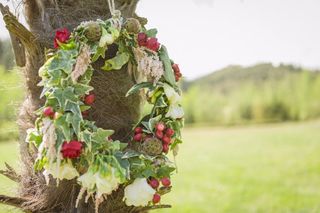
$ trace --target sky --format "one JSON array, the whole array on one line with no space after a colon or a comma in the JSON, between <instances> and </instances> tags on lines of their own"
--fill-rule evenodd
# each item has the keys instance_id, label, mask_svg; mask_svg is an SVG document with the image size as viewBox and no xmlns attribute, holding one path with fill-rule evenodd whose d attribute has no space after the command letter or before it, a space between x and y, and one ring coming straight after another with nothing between
<instances>
[{"instance_id":1,"label":"sky","mask_svg":"<svg viewBox=\"0 0 320 213\"><path fill-rule=\"evenodd\" d=\"M158 29L158 40L167 46L171 58L179 64L182 72L187 79L193 79L229 65L240 65L247 66L262 62L283 63L290 63L309 68L320 68L320 0L141 0L136 11L140 16L147 17L149 21L147 27ZM0 37L7 36L1 19L0 24ZM1 3L7 0L0 0Z\"/></svg>"}]
</instances>

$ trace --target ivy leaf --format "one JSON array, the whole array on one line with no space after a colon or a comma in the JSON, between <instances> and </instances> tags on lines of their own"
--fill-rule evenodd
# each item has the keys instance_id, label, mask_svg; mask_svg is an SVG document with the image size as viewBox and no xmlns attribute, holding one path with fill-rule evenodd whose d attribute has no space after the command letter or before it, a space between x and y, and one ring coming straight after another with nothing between
<instances>
[{"instance_id":1,"label":"ivy leaf","mask_svg":"<svg viewBox=\"0 0 320 213\"><path fill-rule=\"evenodd\" d=\"M157 100L155 104L155 107L158 108L166 107L167 105L163 97L164 96L160 96Z\"/></svg>"},{"instance_id":2,"label":"ivy leaf","mask_svg":"<svg viewBox=\"0 0 320 213\"><path fill-rule=\"evenodd\" d=\"M175 172L175 168L173 167L167 166L164 166L160 167L157 171L157 176L158 178L169 177L174 170Z\"/></svg>"},{"instance_id":3,"label":"ivy leaf","mask_svg":"<svg viewBox=\"0 0 320 213\"><path fill-rule=\"evenodd\" d=\"M152 177L156 176L155 172L153 170L153 166L149 165L146 165L146 166L143 171L142 173L143 177L148 178L148 177Z\"/></svg>"},{"instance_id":4,"label":"ivy leaf","mask_svg":"<svg viewBox=\"0 0 320 213\"><path fill-rule=\"evenodd\" d=\"M60 70L53 70L55 71L50 71L48 72L51 77L51 78L48 79L47 84L50 86L55 86L60 84L62 77L62 71Z\"/></svg>"},{"instance_id":5,"label":"ivy leaf","mask_svg":"<svg viewBox=\"0 0 320 213\"><path fill-rule=\"evenodd\" d=\"M118 70L122 68L122 66L126 64L129 60L129 54L125 52L117 54L114 58L105 61L105 65L101 68L106 71L114 70Z\"/></svg>"},{"instance_id":6,"label":"ivy leaf","mask_svg":"<svg viewBox=\"0 0 320 213\"><path fill-rule=\"evenodd\" d=\"M146 35L149 37L156 37L156 36L158 32L156 28L152 28L154 29L150 29L146 31Z\"/></svg>"},{"instance_id":7,"label":"ivy leaf","mask_svg":"<svg viewBox=\"0 0 320 213\"><path fill-rule=\"evenodd\" d=\"M154 88L153 83L149 82L141 82L143 83L136 84L132 87L129 90L126 95L126 97L127 97L139 91L140 89L145 88L149 88L151 90Z\"/></svg>"},{"instance_id":8,"label":"ivy leaf","mask_svg":"<svg viewBox=\"0 0 320 213\"><path fill-rule=\"evenodd\" d=\"M170 58L169 58L167 50L165 46L163 45L162 44L160 51L159 49L159 54L160 58L163 63L164 67L164 77L167 82L173 86L174 86L176 82L175 81L174 73L172 68Z\"/></svg>"},{"instance_id":9,"label":"ivy leaf","mask_svg":"<svg viewBox=\"0 0 320 213\"><path fill-rule=\"evenodd\" d=\"M67 101L72 102L77 102L77 98L75 94L74 93L74 88L70 87L68 87L64 89L60 88L55 88L53 92L53 97L57 99L59 103L61 108L64 109L65 109L67 102Z\"/></svg>"},{"instance_id":10,"label":"ivy leaf","mask_svg":"<svg viewBox=\"0 0 320 213\"><path fill-rule=\"evenodd\" d=\"M149 127L149 122L143 121L140 123L148 130L150 131L148 132L153 132L152 129L149 129L150 125Z\"/></svg>"},{"instance_id":11,"label":"ivy leaf","mask_svg":"<svg viewBox=\"0 0 320 213\"><path fill-rule=\"evenodd\" d=\"M113 151L121 150L120 149L120 141L111 141L113 142L110 141L109 143L110 147L109 148Z\"/></svg>"},{"instance_id":12,"label":"ivy leaf","mask_svg":"<svg viewBox=\"0 0 320 213\"><path fill-rule=\"evenodd\" d=\"M79 139L84 142L85 142L85 143L91 153L91 147L92 149L91 143L92 133L86 129L87 130L85 130L81 132L80 131Z\"/></svg>"},{"instance_id":13,"label":"ivy leaf","mask_svg":"<svg viewBox=\"0 0 320 213\"><path fill-rule=\"evenodd\" d=\"M59 117L58 119L54 120L54 124L55 124L56 130L59 130L57 131L57 138L59 138L59 140L58 141L63 141L63 138L67 141L70 141L71 140L71 129L70 129L70 126L69 123L67 122L67 116L65 114L63 116ZM61 132L63 134L63 138L59 138L59 137L61 137ZM59 135L59 131L60 131L60 135Z\"/></svg>"},{"instance_id":14,"label":"ivy leaf","mask_svg":"<svg viewBox=\"0 0 320 213\"><path fill-rule=\"evenodd\" d=\"M82 119L81 118L78 114L68 113L67 112L67 116L66 120L69 124L70 122L74 131L78 138L80 135L80 124Z\"/></svg>"},{"instance_id":15,"label":"ivy leaf","mask_svg":"<svg viewBox=\"0 0 320 213\"><path fill-rule=\"evenodd\" d=\"M126 152L125 153L122 157L124 159L133 158L131 157L136 157L140 156L140 153L137 152L133 150L129 150Z\"/></svg>"},{"instance_id":16,"label":"ivy leaf","mask_svg":"<svg viewBox=\"0 0 320 213\"><path fill-rule=\"evenodd\" d=\"M130 177L130 164L128 160L124 158L123 157L123 153L121 152L116 152L115 155L114 155L117 160L123 169L125 169L126 173L126 178L129 179Z\"/></svg>"},{"instance_id":17,"label":"ivy leaf","mask_svg":"<svg viewBox=\"0 0 320 213\"><path fill-rule=\"evenodd\" d=\"M87 94L94 89L93 87L85 84L83 84L78 83L74 85L74 92L76 95L80 95Z\"/></svg>"},{"instance_id":18,"label":"ivy leaf","mask_svg":"<svg viewBox=\"0 0 320 213\"><path fill-rule=\"evenodd\" d=\"M72 71L74 63L75 65L76 60L75 58L78 54L79 53L75 50L59 50L57 54L50 62L48 66L48 72L51 73L57 70L61 70L65 72L66 74L70 74Z\"/></svg>"},{"instance_id":19,"label":"ivy leaf","mask_svg":"<svg viewBox=\"0 0 320 213\"><path fill-rule=\"evenodd\" d=\"M67 100L66 104L65 111L69 111L74 113L76 115L80 117L81 111L79 105L77 103Z\"/></svg>"},{"instance_id":20,"label":"ivy leaf","mask_svg":"<svg viewBox=\"0 0 320 213\"><path fill-rule=\"evenodd\" d=\"M51 88L47 87L43 87L43 89L40 95L40 99L44 97L48 91L50 91Z\"/></svg>"},{"instance_id":21,"label":"ivy leaf","mask_svg":"<svg viewBox=\"0 0 320 213\"><path fill-rule=\"evenodd\" d=\"M97 131L92 134L92 141L96 142L97 143L102 143L106 142L108 137L112 135L115 132L112 130L105 130L101 128L98 128Z\"/></svg>"},{"instance_id":22,"label":"ivy leaf","mask_svg":"<svg viewBox=\"0 0 320 213\"><path fill-rule=\"evenodd\" d=\"M105 53L107 50L107 46L102 47L98 46L96 51L92 58L92 62L93 62L97 61L100 57L105 58Z\"/></svg>"},{"instance_id":23,"label":"ivy leaf","mask_svg":"<svg viewBox=\"0 0 320 213\"><path fill-rule=\"evenodd\" d=\"M29 143L34 143L36 147L39 147L42 141L42 137L38 132L37 130L33 129L31 130L33 131L29 130L29 131L26 138L26 142Z\"/></svg>"}]
</instances>

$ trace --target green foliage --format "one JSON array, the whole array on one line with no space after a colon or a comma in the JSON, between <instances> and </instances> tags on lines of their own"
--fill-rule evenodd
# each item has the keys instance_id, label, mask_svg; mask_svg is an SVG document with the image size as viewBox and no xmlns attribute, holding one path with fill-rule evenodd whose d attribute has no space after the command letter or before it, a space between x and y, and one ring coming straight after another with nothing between
<instances>
[{"instance_id":1,"label":"green foliage","mask_svg":"<svg viewBox=\"0 0 320 213\"><path fill-rule=\"evenodd\" d=\"M12 48L11 42L8 38L7 40L0 41L0 64L4 66L5 68L5 70L10 70L14 67L15 63L15 60Z\"/></svg>"},{"instance_id":2,"label":"green foliage","mask_svg":"<svg viewBox=\"0 0 320 213\"><path fill-rule=\"evenodd\" d=\"M21 104L23 96L24 96L23 87L22 75L19 71L15 69L11 71L7 71L2 67L0 65L0 141L9 140L13 140L18 138L18 130L15 124L20 104Z\"/></svg>"},{"instance_id":3,"label":"green foliage","mask_svg":"<svg viewBox=\"0 0 320 213\"><path fill-rule=\"evenodd\" d=\"M310 71L283 65L275 67L270 64L261 64L251 67L244 68L237 66L232 66L191 82L187 82L184 86L185 90L183 102L186 113L186 122L191 123L208 123L218 125L226 125L267 122L275 122L293 120L304 120L320 117L320 73L316 71Z\"/></svg>"},{"instance_id":4,"label":"green foliage","mask_svg":"<svg viewBox=\"0 0 320 213\"><path fill-rule=\"evenodd\" d=\"M117 70L121 69L124 65L128 63L129 59L129 54L125 52L117 54L114 58L106 60L105 63L105 65L101 68L106 71Z\"/></svg>"},{"instance_id":5,"label":"green foliage","mask_svg":"<svg viewBox=\"0 0 320 213\"><path fill-rule=\"evenodd\" d=\"M160 51L159 49L159 54L160 58L163 63L164 67L164 76L165 80L173 86L174 84L175 86L175 79L171 64L171 61L168 55L168 53L166 47L163 45L162 44Z\"/></svg>"}]
</instances>

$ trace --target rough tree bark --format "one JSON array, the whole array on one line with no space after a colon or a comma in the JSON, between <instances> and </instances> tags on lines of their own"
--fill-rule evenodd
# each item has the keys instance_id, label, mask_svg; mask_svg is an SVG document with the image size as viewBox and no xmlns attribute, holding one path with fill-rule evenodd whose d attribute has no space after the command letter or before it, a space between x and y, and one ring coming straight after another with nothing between
<instances>
[{"instance_id":1,"label":"rough tree bark","mask_svg":"<svg viewBox=\"0 0 320 213\"><path fill-rule=\"evenodd\" d=\"M33 164L36 153L34 148L28 146L25 142L26 130L34 126L35 116L33 112L43 104L43 100L39 99L41 88L36 86L39 81L38 70L45 61L45 48L51 48L55 30L64 27L71 30L83 21L100 19L104 20L110 17L109 9L106 0L23 0L25 16L30 30L20 24L8 8L0 4L0 9L7 27L12 39L17 65L24 66L25 84L27 94L21 108L18 121L20 133L20 149L22 168L18 175L8 164L6 169L0 173L19 183L19 197L0 196L0 202L22 208L25 212L90 212L94 212L94 204L92 200L87 203L81 200L79 207L75 209L75 202L80 188L75 181L61 181L58 187L54 184L47 186L42 174L33 172ZM93 106L90 119L96 121L98 126L116 130L115 139L126 141L132 126L139 118L142 98L138 95L125 98L125 93L134 83L133 78L128 73L126 68L113 72L103 72L98 69L100 61L96 65L97 71L93 74L92 85L95 89L97 100ZM120 188L109 197L107 201L100 205L99 212L145 212L151 208L139 208L127 207L122 200L124 189ZM116 8L120 10L124 17L135 17L135 11L138 0L115 0ZM110 58L115 52L116 46L113 51L108 51L107 54ZM158 206L157 208L168 206Z\"/></svg>"}]
</instances>

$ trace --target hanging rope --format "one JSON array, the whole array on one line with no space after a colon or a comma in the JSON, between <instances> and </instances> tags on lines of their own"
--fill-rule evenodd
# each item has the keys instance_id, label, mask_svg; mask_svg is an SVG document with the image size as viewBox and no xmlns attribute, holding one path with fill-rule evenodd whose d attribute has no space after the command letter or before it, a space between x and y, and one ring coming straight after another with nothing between
<instances>
[{"instance_id":1,"label":"hanging rope","mask_svg":"<svg viewBox=\"0 0 320 213\"><path fill-rule=\"evenodd\" d=\"M120 11L115 9L115 4L114 0L107 0L110 12L112 16L112 17L116 17L120 18L121 17L121 13Z\"/></svg>"},{"instance_id":2,"label":"hanging rope","mask_svg":"<svg viewBox=\"0 0 320 213\"><path fill-rule=\"evenodd\" d=\"M108 0L108 4L111 15L114 16L116 13L114 0Z\"/></svg>"}]
</instances>

